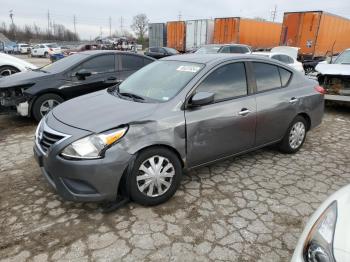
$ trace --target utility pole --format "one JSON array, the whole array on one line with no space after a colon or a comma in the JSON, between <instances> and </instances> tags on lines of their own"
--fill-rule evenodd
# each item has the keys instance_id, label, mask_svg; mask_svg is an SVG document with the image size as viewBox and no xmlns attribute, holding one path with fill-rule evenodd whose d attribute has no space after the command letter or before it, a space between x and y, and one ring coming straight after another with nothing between
<instances>
[{"instance_id":1,"label":"utility pole","mask_svg":"<svg viewBox=\"0 0 350 262\"><path fill-rule=\"evenodd\" d=\"M48 22L48 26L47 31L48 35L50 35L50 14L48 9L47 16L48 21L46 22Z\"/></svg>"},{"instance_id":2,"label":"utility pole","mask_svg":"<svg viewBox=\"0 0 350 262\"><path fill-rule=\"evenodd\" d=\"M182 15L180 10L178 16L178 21L181 21L182 19Z\"/></svg>"},{"instance_id":3,"label":"utility pole","mask_svg":"<svg viewBox=\"0 0 350 262\"><path fill-rule=\"evenodd\" d=\"M75 39L76 37L76 17L74 14L73 19L74 29Z\"/></svg>"},{"instance_id":4,"label":"utility pole","mask_svg":"<svg viewBox=\"0 0 350 262\"><path fill-rule=\"evenodd\" d=\"M9 16L11 20L12 25L14 25L14 21L13 16L14 18L13 10L10 10L9 12Z\"/></svg>"},{"instance_id":5,"label":"utility pole","mask_svg":"<svg viewBox=\"0 0 350 262\"><path fill-rule=\"evenodd\" d=\"M123 18L121 15L120 22L120 30L121 32L120 31L122 37L123 35Z\"/></svg>"},{"instance_id":6,"label":"utility pole","mask_svg":"<svg viewBox=\"0 0 350 262\"><path fill-rule=\"evenodd\" d=\"M112 34L112 19L113 18L109 17L109 35L111 38Z\"/></svg>"},{"instance_id":7,"label":"utility pole","mask_svg":"<svg viewBox=\"0 0 350 262\"><path fill-rule=\"evenodd\" d=\"M272 22L274 22L276 18L277 14L277 5L275 5L274 10L271 11L271 18Z\"/></svg>"}]
</instances>

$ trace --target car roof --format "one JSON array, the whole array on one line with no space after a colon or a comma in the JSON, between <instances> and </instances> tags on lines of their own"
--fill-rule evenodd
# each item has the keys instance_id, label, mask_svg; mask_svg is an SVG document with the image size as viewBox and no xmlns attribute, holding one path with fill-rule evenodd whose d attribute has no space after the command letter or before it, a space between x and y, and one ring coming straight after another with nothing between
<instances>
[{"instance_id":1,"label":"car roof","mask_svg":"<svg viewBox=\"0 0 350 262\"><path fill-rule=\"evenodd\" d=\"M87 50L85 51L79 52L77 53L91 56L101 54L115 54L117 53L122 54L137 55L135 56L147 57L148 59L155 60L154 58L140 54L135 53L126 51L110 50Z\"/></svg>"},{"instance_id":2,"label":"car roof","mask_svg":"<svg viewBox=\"0 0 350 262\"><path fill-rule=\"evenodd\" d=\"M160 60L167 61L177 61L188 62L205 64L218 63L230 60L238 60L243 59L241 60L250 59L256 59L260 60L271 61L270 60L258 55L244 54L218 53L216 54L190 54L176 55L163 58Z\"/></svg>"}]
</instances>

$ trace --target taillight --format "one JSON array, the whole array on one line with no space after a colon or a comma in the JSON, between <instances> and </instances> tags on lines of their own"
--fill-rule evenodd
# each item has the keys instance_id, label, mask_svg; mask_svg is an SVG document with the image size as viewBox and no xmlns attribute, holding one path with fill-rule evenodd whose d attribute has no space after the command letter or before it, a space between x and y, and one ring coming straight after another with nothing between
<instances>
[{"instance_id":1,"label":"taillight","mask_svg":"<svg viewBox=\"0 0 350 262\"><path fill-rule=\"evenodd\" d=\"M51 48L48 49L51 51L53 51L53 49Z\"/></svg>"},{"instance_id":2,"label":"taillight","mask_svg":"<svg viewBox=\"0 0 350 262\"><path fill-rule=\"evenodd\" d=\"M321 94L323 94L323 96L326 92L326 91L323 87L319 86L317 86L316 85L315 90Z\"/></svg>"}]
</instances>

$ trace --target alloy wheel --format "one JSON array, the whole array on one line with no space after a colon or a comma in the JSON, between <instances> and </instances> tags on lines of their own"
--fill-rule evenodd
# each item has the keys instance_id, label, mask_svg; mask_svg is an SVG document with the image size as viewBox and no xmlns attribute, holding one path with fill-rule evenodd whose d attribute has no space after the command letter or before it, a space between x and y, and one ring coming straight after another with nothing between
<instances>
[{"instance_id":1,"label":"alloy wheel","mask_svg":"<svg viewBox=\"0 0 350 262\"><path fill-rule=\"evenodd\" d=\"M138 190L145 195L149 197L156 197L160 196L164 194L168 191L172 184L173 178L175 174L175 169L172 163L167 158L157 155L151 157L147 159L140 165L139 169L139 173L136 177Z\"/></svg>"},{"instance_id":2,"label":"alloy wheel","mask_svg":"<svg viewBox=\"0 0 350 262\"><path fill-rule=\"evenodd\" d=\"M300 147L304 140L306 131L305 126L302 122L296 122L292 127L290 131L289 140L289 144L292 149L296 149Z\"/></svg>"},{"instance_id":3,"label":"alloy wheel","mask_svg":"<svg viewBox=\"0 0 350 262\"><path fill-rule=\"evenodd\" d=\"M42 117L44 116L51 110L55 107L60 104L57 100L51 99L45 101L41 104L40 109L40 113Z\"/></svg>"}]
</instances>

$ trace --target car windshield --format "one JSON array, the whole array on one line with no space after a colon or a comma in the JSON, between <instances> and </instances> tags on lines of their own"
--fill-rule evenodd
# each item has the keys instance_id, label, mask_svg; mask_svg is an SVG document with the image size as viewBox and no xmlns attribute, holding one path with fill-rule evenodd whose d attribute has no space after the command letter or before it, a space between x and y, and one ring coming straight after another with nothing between
<instances>
[{"instance_id":1,"label":"car windshield","mask_svg":"<svg viewBox=\"0 0 350 262\"><path fill-rule=\"evenodd\" d=\"M58 45L56 44L48 44L47 47L52 48L58 48Z\"/></svg>"},{"instance_id":2,"label":"car windshield","mask_svg":"<svg viewBox=\"0 0 350 262\"><path fill-rule=\"evenodd\" d=\"M218 53L219 49L220 51L221 46L217 45L219 46L214 45L212 46L205 46L198 49L195 53L202 54L209 54Z\"/></svg>"},{"instance_id":3,"label":"car windshield","mask_svg":"<svg viewBox=\"0 0 350 262\"><path fill-rule=\"evenodd\" d=\"M334 64L350 64L350 50L349 50L347 51L346 51L340 54L334 62Z\"/></svg>"},{"instance_id":4,"label":"car windshield","mask_svg":"<svg viewBox=\"0 0 350 262\"><path fill-rule=\"evenodd\" d=\"M78 63L88 57L84 54L78 53L66 57L55 62L47 65L41 68L39 70L46 71L53 73L58 73L63 71Z\"/></svg>"},{"instance_id":5,"label":"car windshield","mask_svg":"<svg viewBox=\"0 0 350 262\"><path fill-rule=\"evenodd\" d=\"M163 48L167 51L168 51L168 53L172 54L176 54L180 53L176 50L172 48L168 48L167 47Z\"/></svg>"},{"instance_id":6,"label":"car windshield","mask_svg":"<svg viewBox=\"0 0 350 262\"><path fill-rule=\"evenodd\" d=\"M119 87L119 94L122 95L125 93L135 95L149 101L166 102L172 98L185 87L185 85L205 66L202 64L177 61L158 61L152 63L133 74L124 81Z\"/></svg>"}]
</instances>

